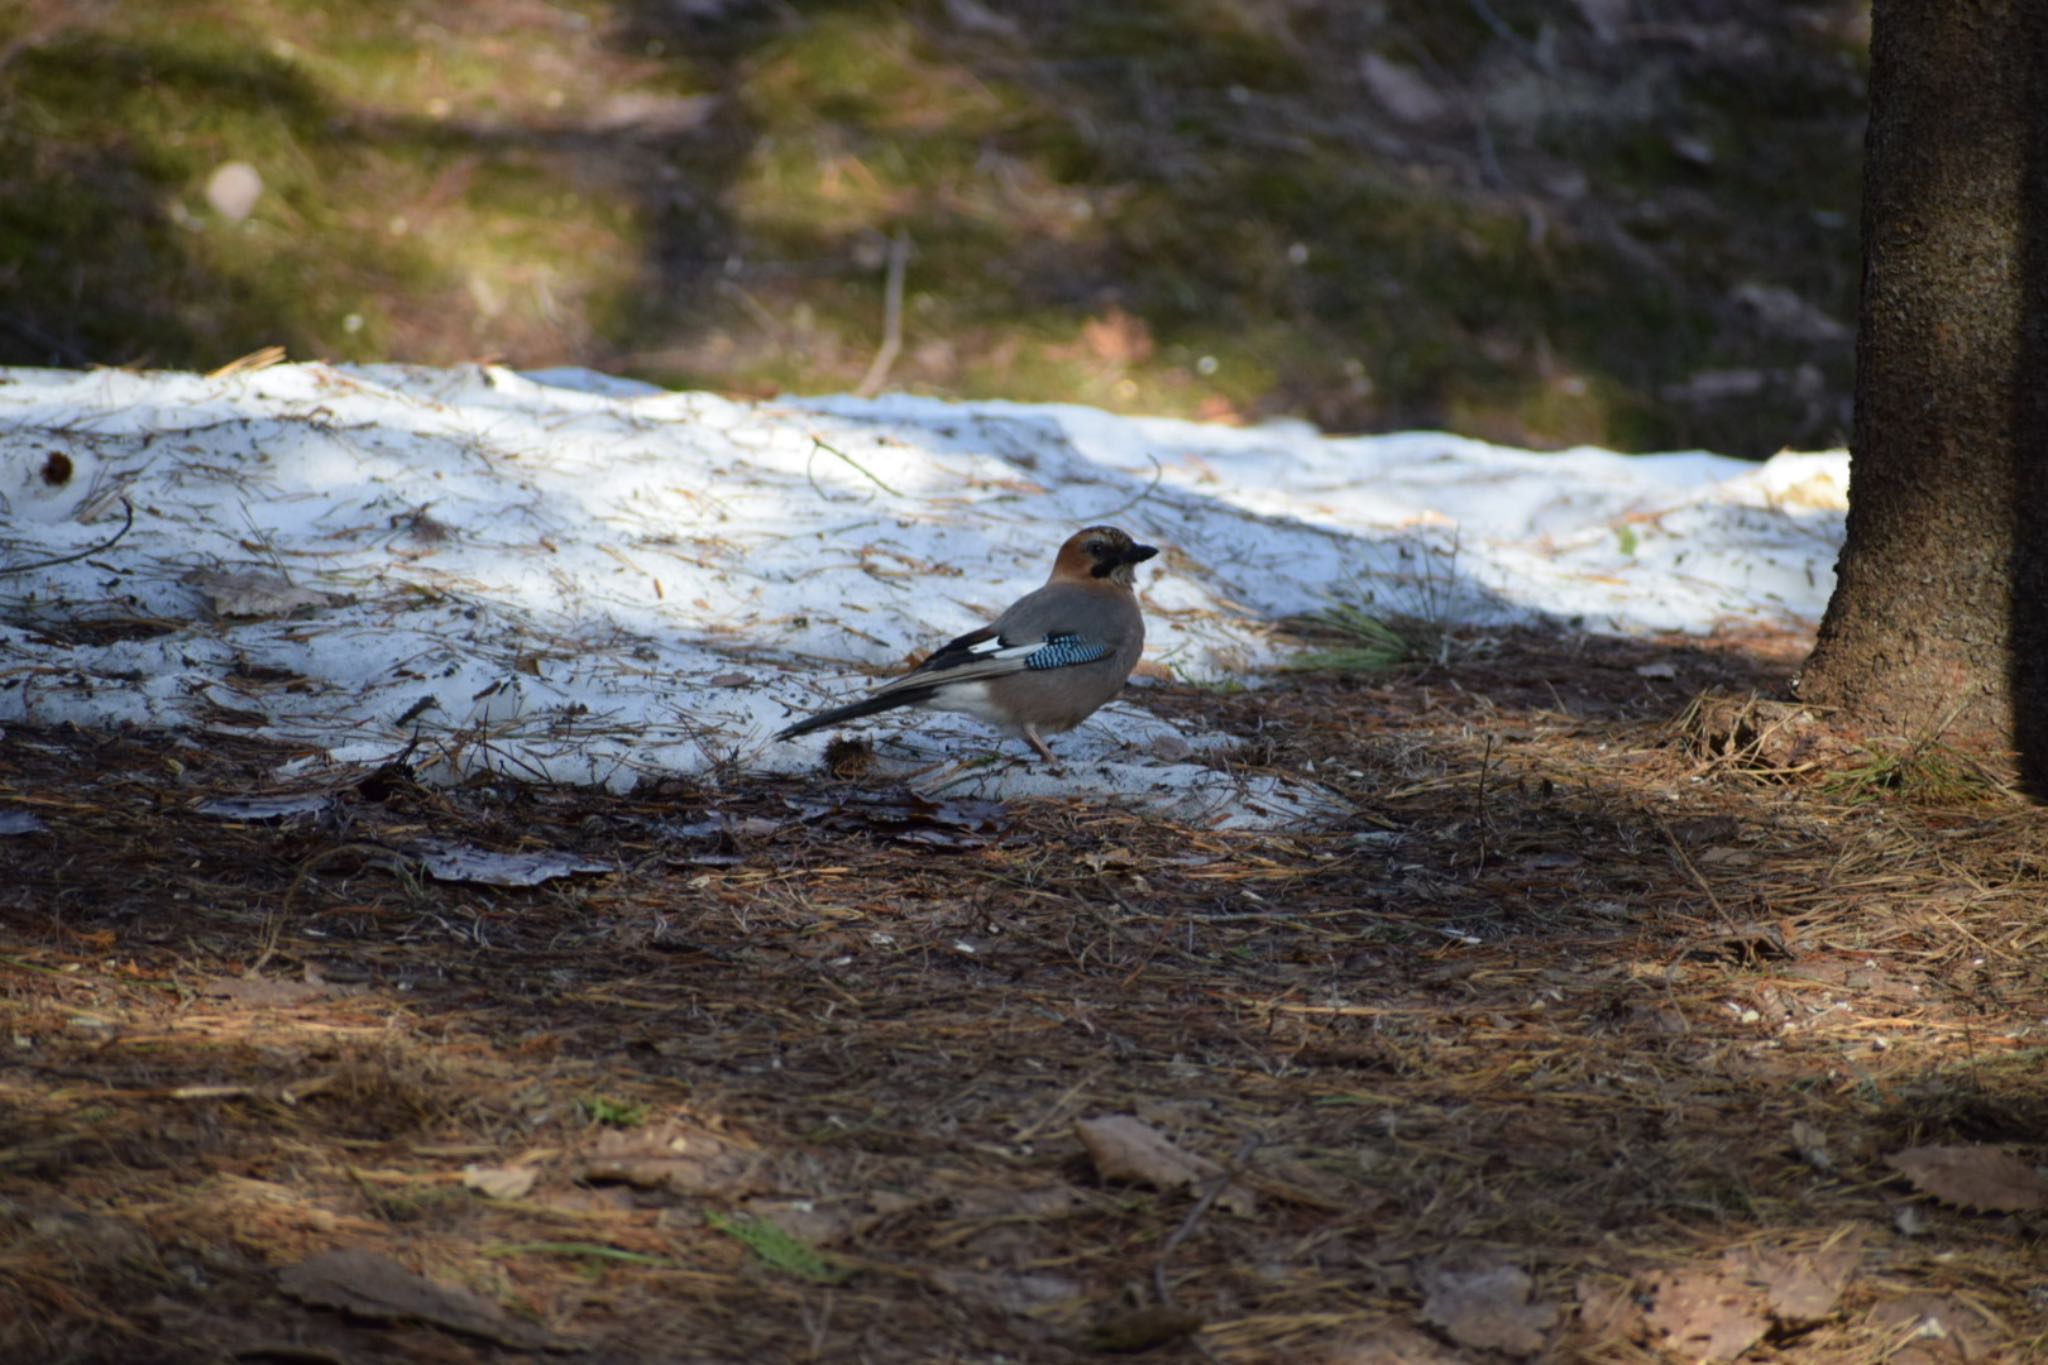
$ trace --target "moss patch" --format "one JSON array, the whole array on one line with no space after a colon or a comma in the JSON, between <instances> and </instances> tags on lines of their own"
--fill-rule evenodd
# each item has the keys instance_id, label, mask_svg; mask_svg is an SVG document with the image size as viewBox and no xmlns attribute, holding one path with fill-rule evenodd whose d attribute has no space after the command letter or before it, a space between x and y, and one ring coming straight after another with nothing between
<instances>
[{"instance_id":1,"label":"moss patch","mask_svg":"<svg viewBox=\"0 0 2048 1365\"><path fill-rule=\"evenodd\" d=\"M742 392L844 390L860 378L879 343L884 244L900 228L914 243L905 342L891 385L940 395L1078 399L1114 408L1229 419L1297 413L1339 430L1434 424L1534 444L1693 445L1754 453L1839 439L1845 427L1857 254L1854 227L1863 42L1853 6L1734 5L1710 34L1607 32L1556 6L1188 0L1134 7L1057 0L1016 13L914 1L680 8L636 0L475 7L266 0L81 8L35 0L0 22L0 247L10 303L0 321L0 361L208 366L272 341L301 356L571 363ZM263 191L240 221L208 201L209 178L232 160L255 167Z\"/></svg>"}]
</instances>

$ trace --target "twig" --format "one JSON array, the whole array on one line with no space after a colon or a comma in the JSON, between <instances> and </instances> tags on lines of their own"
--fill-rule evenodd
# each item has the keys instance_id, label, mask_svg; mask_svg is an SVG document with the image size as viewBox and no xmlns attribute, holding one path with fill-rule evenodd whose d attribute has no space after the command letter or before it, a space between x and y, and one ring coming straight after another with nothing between
<instances>
[{"instance_id":1,"label":"twig","mask_svg":"<svg viewBox=\"0 0 2048 1365\"><path fill-rule=\"evenodd\" d=\"M1671 827L1660 821L1660 825L1680 864L1700 887L1725 928L1733 925L1733 921L1710 884L1688 855Z\"/></svg>"},{"instance_id":2,"label":"twig","mask_svg":"<svg viewBox=\"0 0 2048 1365\"><path fill-rule=\"evenodd\" d=\"M1548 75L1550 68L1530 42L1508 25L1486 0L1469 0L1470 6L1484 24L1534 70Z\"/></svg>"},{"instance_id":3,"label":"twig","mask_svg":"<svg viewBox=\"0 0 2048 1365\"><path fill-rule=\"evenodd\" d=\"M1098 1067L1087 1072L1065 1092L1037 1119L1027 1124L1013 1136L1012 1142L1019 1145L1027 1142L1055 1121L1077 1095L1101 1076L1104 1068Z\"/></svg>"},{"instance_id":4,"label":"twig","mask_svg":"<svg viewBox=\"0 0 2048 1365\"><path fill-rule=\"evenodd\" d=\"M272 565L288 585L292 582L290 572L276 549L274 536L256 523L245 500L239 503L239 510L257 544L269 558ZM219 371L207 378L219 377Z\"/></svg>"},{"instance_id":5,"label":"twig","mask_svg":"<svg viewBox=\"0 0 2048 1365\"><path fill-rule=\"evenodd\" d=\"M814 462L817 451L821 449L839 458L890 495L900 497L904 496L900 491L895 489L849 455L812 434L811 438L814 446L811 458L807 463L806 474L813 487L823 497L827 496L811 474L811 466Z\"/></svg>"},{"instance_id":6,"label":"twig","mask_svg":"<svg viewBox=\"0 0 2048 1365\"><path fill-rule=\"evenodd\" d=\"M27 572L77 561L102 552L117 544L132 528L134 521L134 510L131 502L125 496L120 499L125 513L123 525L110 537L102 543L71 554L18 565L0 567L0 575Z\"/></svg>"},{"instance_id":7,"label":"twig","mask_svg":"<svg viewBox=\"0 0 2048 1365\"><path fill-rule=\"evenodd\" d=\"M835 1301L832 1291L828 1289L824 1292L822 1308L814 1319L809 1300L801 1300L799 1305L801 1316L809 1338L809 1359L816 1360L822 1356Z\"/></svg>"},{"instance_id":8,"label":"twig","mask_svg":"<svg viewBox=\"0 0 2048 1365\"><path fill-rule=\"evenodd\" d=\"M259 1341L232 1353L235 1360L257 1360L289 1363L293 1365L347 1365L346 1358L329 1350L281 1341Z\"/></svg>"},{"instance_id":9,"label":"twig","mask_svg":"<svg viewBox=\"0 0 2048 1365\"><path fill-rule=\"evenodd\" d=\"M1134 497L1110 511L1093 516L1090 520L1100 523L1111 522L1120 515L1148 499L1157 488L1163 479L1163 466L1156 456L1147 451L1147 455L1154 467L1154 475L1147 487Z\"/></svg>"},{"instance_id":10,"label":"twig","mask_svg":"<svg viewBox=\"0 0 2048 1365\"><path fill-rule=\"evenodd\" d=\"M257 1087L251 1085L233 1084L208 1084L177 1087L161 1092L167 1098L179 1101L204 1101L241 1098L258 1093Z\"/></svg>"},{"instance_id":11,"label":"twig","mask_svg":"<svg viewBox=\"0 0 2048 1365\"><path fill-rule=\"evenodd\" d=\"M66 364L82 368L90 365L92 358L89 354L23 318L8 314L0 314L0 327L46 350L55 358ZM4 68L12 57L6 49L0 49L0 72L4 72Z\"/></svg>"},{"instance_id":12,"label":"twig","mask_svg":"<svg viewBox=\"0 0 2048 1365\"><path fill-rule=\"evenodd\" d=\"M302 862L275 912L267 917L259 935L260 950L256 959L245 971L244 978L255 978L276 952L294 897L319 867L337 857L352 854L365 857L371 865L402 873L412 861L379 844L356 842L331 847L313 855Z\"/></svg>"},{"instance_id":13,"label":"twig","mask_svg":"<svg viewBox=\"0 0 2048 1365\"><path fill-rule=\"evenodd\" d=\"M1916 754L1939 741L1940 735L1946 732L1970 701L1975 698L1966 691L1933 730L1914 743L1914 750Z\"/></svg>"},{"instance_id":14,"label":"twig","mask_svg":"<svg viewBox=\"0 0 2048 1365\"><path fill-rule=\"evenodd\" d=\"M1490 730L1486 736L1486 742L1476 794L1476 821L1479 831L1479 855L1477 871L1483 872L1487 864L1489 824L1487 810L1487 787L1490 770L1491 757L1495 742L1495 736Z\"/></svg>"},{"instance_id":15,"label":"twig","mask_svg":"<svg viewBox=\"0 0 2048 1365\"><path fill-rule=\"evenodd\" d=\"M1478 779L1476 798L1476 816L1482 823L1486 820L1487 812L1486 800L1487 796L1487 786L1491 757L1495 742L1495 735L1490 732L1486 735L1485 747L1482 759L1482 769Z\"/></svg>"},{"instance_id":16,"label":"twig","mask_svg":"<svg viewBox=\"0 0 2048 1365\"><path fill-rule=\"evenodd\" d=\"M715 286L721 291L732 295L764 331L779 344L783 344L784 329L780 320L747 289L728 279L721 278Z\"/></svg>"},{"instance_id":17,"label":"twig","mask_svg":"<svg viewBox=\"0 0 2048 1365\"><path fill-rule=\"evenodd\" d=\"M1172 1311L1179 1311L1167 1278L1167 1265L1173 1253L1192 1232L1207 1212L1242 1172L1245 1164L1262 1143L1261 1137L1255 1132L1244 1137L1230 1160L1163 1246L1154 1267L1154 1288L1159 1304Z\"/></svg>"},{"instance_id":18,"label":"twig","mask_svg":"<svg viewBox=\"0 0 2048 1365\"><path fill-rule=\"evenodd\" d=\"M883 340L867 372L854 391L858 397L871 398L880 391L900 351L902 336L902 307L909 243L908 234L900 226L891 241L887 265Z\"/></svg>"}]
</instances>

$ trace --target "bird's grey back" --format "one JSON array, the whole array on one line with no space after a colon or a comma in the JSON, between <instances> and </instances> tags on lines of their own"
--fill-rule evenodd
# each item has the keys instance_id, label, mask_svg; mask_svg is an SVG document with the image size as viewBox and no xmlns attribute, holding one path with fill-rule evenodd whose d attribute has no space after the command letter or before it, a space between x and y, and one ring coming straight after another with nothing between
<instances>
[{"instance_id":1,"label":"bird's grey back","mask_svg":"<svg viewBox=\"0 0 2048 1365\"><path fill-rule=\"evenodd\" d=\"M1090 667L1114 672L1119 682L1130 674L1142 654L1144 640L1142 615L1132 594L1112 588L1097 589L1073 584L1049 584L1018 599L993 623L1001 638L1020 640L1041 638L1057 632L1074 632L1112 647L1110 657Z\"/></svg>"}]
</instances>

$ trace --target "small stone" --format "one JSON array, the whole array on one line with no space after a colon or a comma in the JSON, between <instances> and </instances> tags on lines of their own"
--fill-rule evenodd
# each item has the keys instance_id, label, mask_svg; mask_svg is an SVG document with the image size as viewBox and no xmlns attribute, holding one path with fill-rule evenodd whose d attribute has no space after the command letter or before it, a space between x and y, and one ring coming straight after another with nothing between
<instances>
[{"instance_id":1,"label":"small stone","mask_svg":"<svg viewBox=\"0 0 2048 1365\"><path fill-rule=\"evenodd\" d=\"M250 217L265 188L260 173L247 162L231 161L218 166L208 180L204 191L207 201L216 212L233 222L241 222Z\"/></svg>"}]
</instances>

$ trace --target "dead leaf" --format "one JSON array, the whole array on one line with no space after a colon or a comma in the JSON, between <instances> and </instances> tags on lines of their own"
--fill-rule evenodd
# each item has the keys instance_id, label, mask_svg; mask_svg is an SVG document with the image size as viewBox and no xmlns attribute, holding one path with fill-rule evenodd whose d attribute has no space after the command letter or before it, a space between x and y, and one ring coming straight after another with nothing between
<instances>
[{"instance_id":1,"label":"dead leaf","mask_svg":"<svg viewBox=\"0 0 2048 1365\"><path fill-rule=\"evenodd\" d=\"M1824 1173L1832 1173L1836 1168L1836 1163L1828 1150L1826 1136L1822 1129L1801 1119L1794 1122L1791 1128L1791 1138L1794 1151L1813 1168Z\"/></svg>"},{"instance_id":2,"label":"dead leaf","mask_svg":"<svg viewBox=\"0 0 2048 1365\"><path fill-rule=\"evenodd\" d=\"M1065 1186L1015 1188L1010 1186L977 1184L949 1190L947 1194L955 1216L965 1219L1048 1219L1068 1216L1080 1208L1080 1199L1075 1191Z\"/></svg>"},{"instance_id":3,"label":"dead leaf","mask_svg":"<svg viewBox=\"0 0 2048 1365\"><path fill-rule=\"evenodd\" d=\"M563 852L504 853L434 840L422 840L418 852L426 874L435 880L512 887L528 887L571 875L609 873L616 870L612 864L593 862Z\"/></svg>"},{"instance_id":4,"label":"dead leaf","mask_svg":"<svg viewBox=\"0 0 2048 1365\"><path fill-rule=\"evenodd\" d=\"M1743 961L1770 959L1790 959L1796 956L1779 926L1766 922L1756 921L1742 924L1727 924L1697 940L1688 952L1688 956L1704 958L1732 958Z\"/></svg>"},{"instance_id":5,"label":"dead leaf","mask_svg":"<svg viewBox=\"0 0 2048 1365\"><path fill-rule=\"evenodd\" d=\"M1876 1305L1868 1316L1869 1325L1880 1330L1896 1348L1884 1354L1885 1365L1964 1365L1986 1359L1998 1343L2000 1334L1989 1317L1974 1307L1933 1294L1918 1294Z\"/></svg>"},{"instance_id":6,"label":"dead leaf","mask_svg":"<svg viewBox=\"0 0 2048 1365\"><path fill-rule=\"evenodd\" d=\"M943 1268L930 1273L931 1282L947 1293L1015 1315L1030 1315L1078 1299L1085 1292L1077 1281L1046 1272L986 1272Z\"/></svg>"},{"instance_id":7,"label":"dead leaf","mask_svg":"<svg viewBox=\"0 0 2048 1365\"><path fill-rule=\"evenodd\" d=\"M1397 1324L1379 1324L1360 1335L1343 1341L1322 1358L1329 1365L1458 1365L1462 1358L1454 1355L1425 1333Z\"/></svg>"},{"instance_id":8,"label":"dead leaf","mask_svg":"<svg viewBox=\"0 0 2048 1365\"><path fill-rule=\"evenodd\" d=\"M88 1213L63 1204L38 1201L31 1205L9 1200L0 1205L0 1214L10 1214L24 1219L29 1237L9 1236L9 1255L19 1257L32 1246L38 1254L48 1255L74 1267L114 1273L123 1267L155 1266L158 1259L155 1245L143 1228L125 1219Z\"/></svg>"},{"instance_id":9,"label":"dead leaf","mask_svg":"<svg viewBox=\"0 0 2048 1365\"><path fill-rule=\"evenodd\" d=\"M462 1174L464 1186L492 1199L508 1200L522 1198L531 1191L539 1176L539 1170L529 1166L488 1166L472 1163L465 1166Z\"/></svg>"},{"instance_id":10,"label":"dead leaf","mask_svg":"<svg viewBox=\"0 0 2048 1365\"><path fill-rule=\"evenodd\" d=\"M1458 1344L1481 1350L1496 1350L1525 1355L1541 1350L1547 1332L1558 1317L1554 1304L1529 1302L1533 1279L1518 1267L1483 1257L1443 1260L1419 1271L1418 1282L1425 1294L1422 1318L1441 1328Z\"/></svg>"},{"instance_id":11,"label":"dead leaf","mask_svg":"<svg viewBox=\"0 0 2048 1365\"><path fill-rule=\"evenodd\" d=\"M295 586L280 575L258 571L196 569L184 575L182 581L201 590L215 615L226 618L258 618L290 615L301 610L325 606L344 600L331 594Z\"/></svg>"},{"instance_id":12,"label":"dead leaf","mask_svg":"<svg viewBox=\"0 0 2048 1365\"><path fill-rule=\"evenodd\" d=\"M735 1197L758 1191L765 1183L765 1154L748 1150L704 1130L669 1121L633 1130L607 1130L598 1137L593 1153L583 1165L579 1178L590 1181L620 1181L644 1188L657 1188L684 1195L714 1194Z\"/></svg>"},{"instance_id":13,"label":"dead leaf","mask_svg":"<svg viewBox=\"0 0 2048 1365\"><path fill-rule=\"evenodd\" d=\"M1113 367L1144 362L1154 353L1156 343L1145 321L1112 304L1104 316L1090 319L1082 324L1080 342L1094 358Z\"/></svg>"},{"instance_id":14,"label":"dead leaf","mask_svg":"<svg viewBox=\"0 0 2048 1365\"><path fill-rule=\"evenodd\" d=\"M281 1272L278 1288L287 1296L312 1306L332 1309L380 1323L418 1322L521 1350L577 1350L543 1330L508 1316L497 1303L464 1289L441 1286L411 1272L389 1258L357 1247L322 1252Z\"/></svg>"},{"instance_id":15,"label":"dead leaf","mask_svg":"<svg viewBox=\"0 0 2048 1365\"><path fill-rule=\"evenodd\" d=\"M1967 1209L1990 1212L2016 1212L2038 1210L2048 1204L2048 1185L2029 1163L1997 1147L1959 1145L1912 1147L1885 1157L1886 1164L1906 1177L1919 1190L1943 1202Z\"/></svg>"},{"instance_id":16,"label":"dead leaf","mask_svg":"<svg viewBox=\"0 0 2048 1365\"><path fill-rule=\"evenodd\" d=\"M1853 1238L1845 1238L1825 1250L1805 1256L1788 1253L1766 1254L1759 1262L1756 1273L1767 1289L1771 1314L1783 1327L1794 1328L1816 1323L1832 1314L1860 1259L1860 1244Z\"/></svg>"},{"instance_id":17,"label":"dead leaf","mask_svg":"<svg viewBox=\"0 0 2048 1365\"><path fill-rule=\"evenodd\" d=\"M1146 866L1146 861L1129 848L1121 846L1111 846L1103 849L1087 851L1082 856L1082 861L1092 872L1099 873L1132 869Z\"/></svg>"},{"instance_id":18,"label":"dead leaf","mask_svg":"<svg viewBox=\"0 0 2048 1365\"><path fill-rule=\"evenodd\" d=\"M1615 1343L1637 1339L1644 1314L1630 1281L1596 1280L1589 1276L1581 1276L1574 1291L1578 1304L1578 1328L1581 1335L1593 1344Z\"/></svg>"},{"instance_id":19,"label":"dead leaf","mask_svg":"<svg viewBox=\"0 0 2048 1365\"><path fill-rule=\"evenodd\" d=\"M1739 1276L1716 1269L1693 1268L1674 1271L1651 1279L1648 1287L1656 1302L1647 1317L1648 1324L1666 1338L1667 1348L1690 1359L1704 1361L1734 1360L1764 1335L1769 1325L1761 1310L1759 1295Z\"/></svg>"},{"instance_id":20,"label":"dead leaf","mask_svg":"<svg viewBox=\"0 0 2048 1365\"><path fill-rule=\"evenodd\" d=\"M1384 1202L1380 1197L1334 1177L1302 1160L1277 1151L1262 1151L1243 1173L1243 1183L1259 1193L1292 1204L1329 1211L1366 1212Z\"/></svg>"},{"instance_id":21,"label":"dead leaf","mask_svg":"<svg viewBox=\"0 0 2048 1365\"><path fill-rule=\"evenodd\" d=\"M1099 1174L1106 1179L1132 1180L1166 1190L1203 1185L1223 1175L1225 1169L1210 1159L1178 1148L1155 1129L1131 1115L1111 1115L1100 1118L1077 1120L1074 1125ZM1250 1217L1256 1205L1250 1191L1233 1183L1217 1202L1237 1216Z\"/></svg>"},{"instance_id":22,"label":"dead leaf","mask_svg":"<svg viewBox=\"0 0 2048 1365\"><path fill-rule=\"evenodd\" d=\"M592 1217L605 1217L635 1212L637 1201L631 1187L623 1185L608 1185L603 1187L550 1190L539 1196L539 1201L547 1207L569 1213Z\"/></svg>"},{"instance_id":23,"label":"dead leaf","mask_svg":"<svg viewBox=\"0 0 2048 1365\"><path fill-rule=\"evenodd\" d=\"M851 793L831 803L789 803L804 823L835 831L859 831L881 835L900 842L929 847L971 849L1008 830L1008 812L1000 802L970 798L934 799L908 789L876 793Z\"/></svg>"},{"instance_id":24,"label":"dead leaf","mask_svg":"<svg viewBox=\"0 0 2048 1365\"><path fill-rule=\"evenodd\" d=\"M14 808L0 808L0 836L14 836L47 831L47 825L31 811Z\"/></svg>"},{"instance_id":25,"label":"dead leaf","mask_svg":"<svg viewBox=\"0 0 2048 1365\"><path fill-rule=\"evenodd\" d=\"M1725 845L1715 845L1704 849L1693 857L1697 865L1704 867L1743 868L1756 866L1758 859L1754 852L1737 847Z\"/></svg>"},{"instance_id":26,"label":"dead leaf","mask_svg":"<svg viewBox=\"0 0 2048 1365\"><path fill-rule=\"evenodd\" d=\"M256 1007L289 1007L304 1004L331 994L333 989L324 982L300 981L266 977L213 978L200 984L196 992L203 996L226 999L240 1005Z\"/></svg>"},{"instance_id":27,"label":"dead leaf","mask_svg":"<svg viewBox=\"0 0 2048 1365\"><path fill-rule=\"evenodd\" d=\"M753 816L736 817L715 812L703 819L661 827L661 834L678 839L719 839L728 841L744 839L753 840L765 839L791 827L794 821Z\"/></svg>"},{"instance_id":28,"label":"dead leaf","mask_svg":"<svg viewBox=\"0 0 2048 1365\"><path fill-rule=\"evenodd\" d=\"M1170 732L1158 735L1149 745L1149 753L1164 762L1173 763L1182 762L1192 757L1195 747L1180 735Z\"/></svg>"},{"instance_id":29,"label":"dead leaf","mask_svg":"<svg viewBox=\"0 0 2048 1365\"><path fill-rule=\"evenodd\" d=\"M193 809L199 814L227 820L252 823L307 817L318 817L330 811L334 804L334 793L330 791L295 793L213 798L200 801Z\"/></svg>"}]
</instances>

